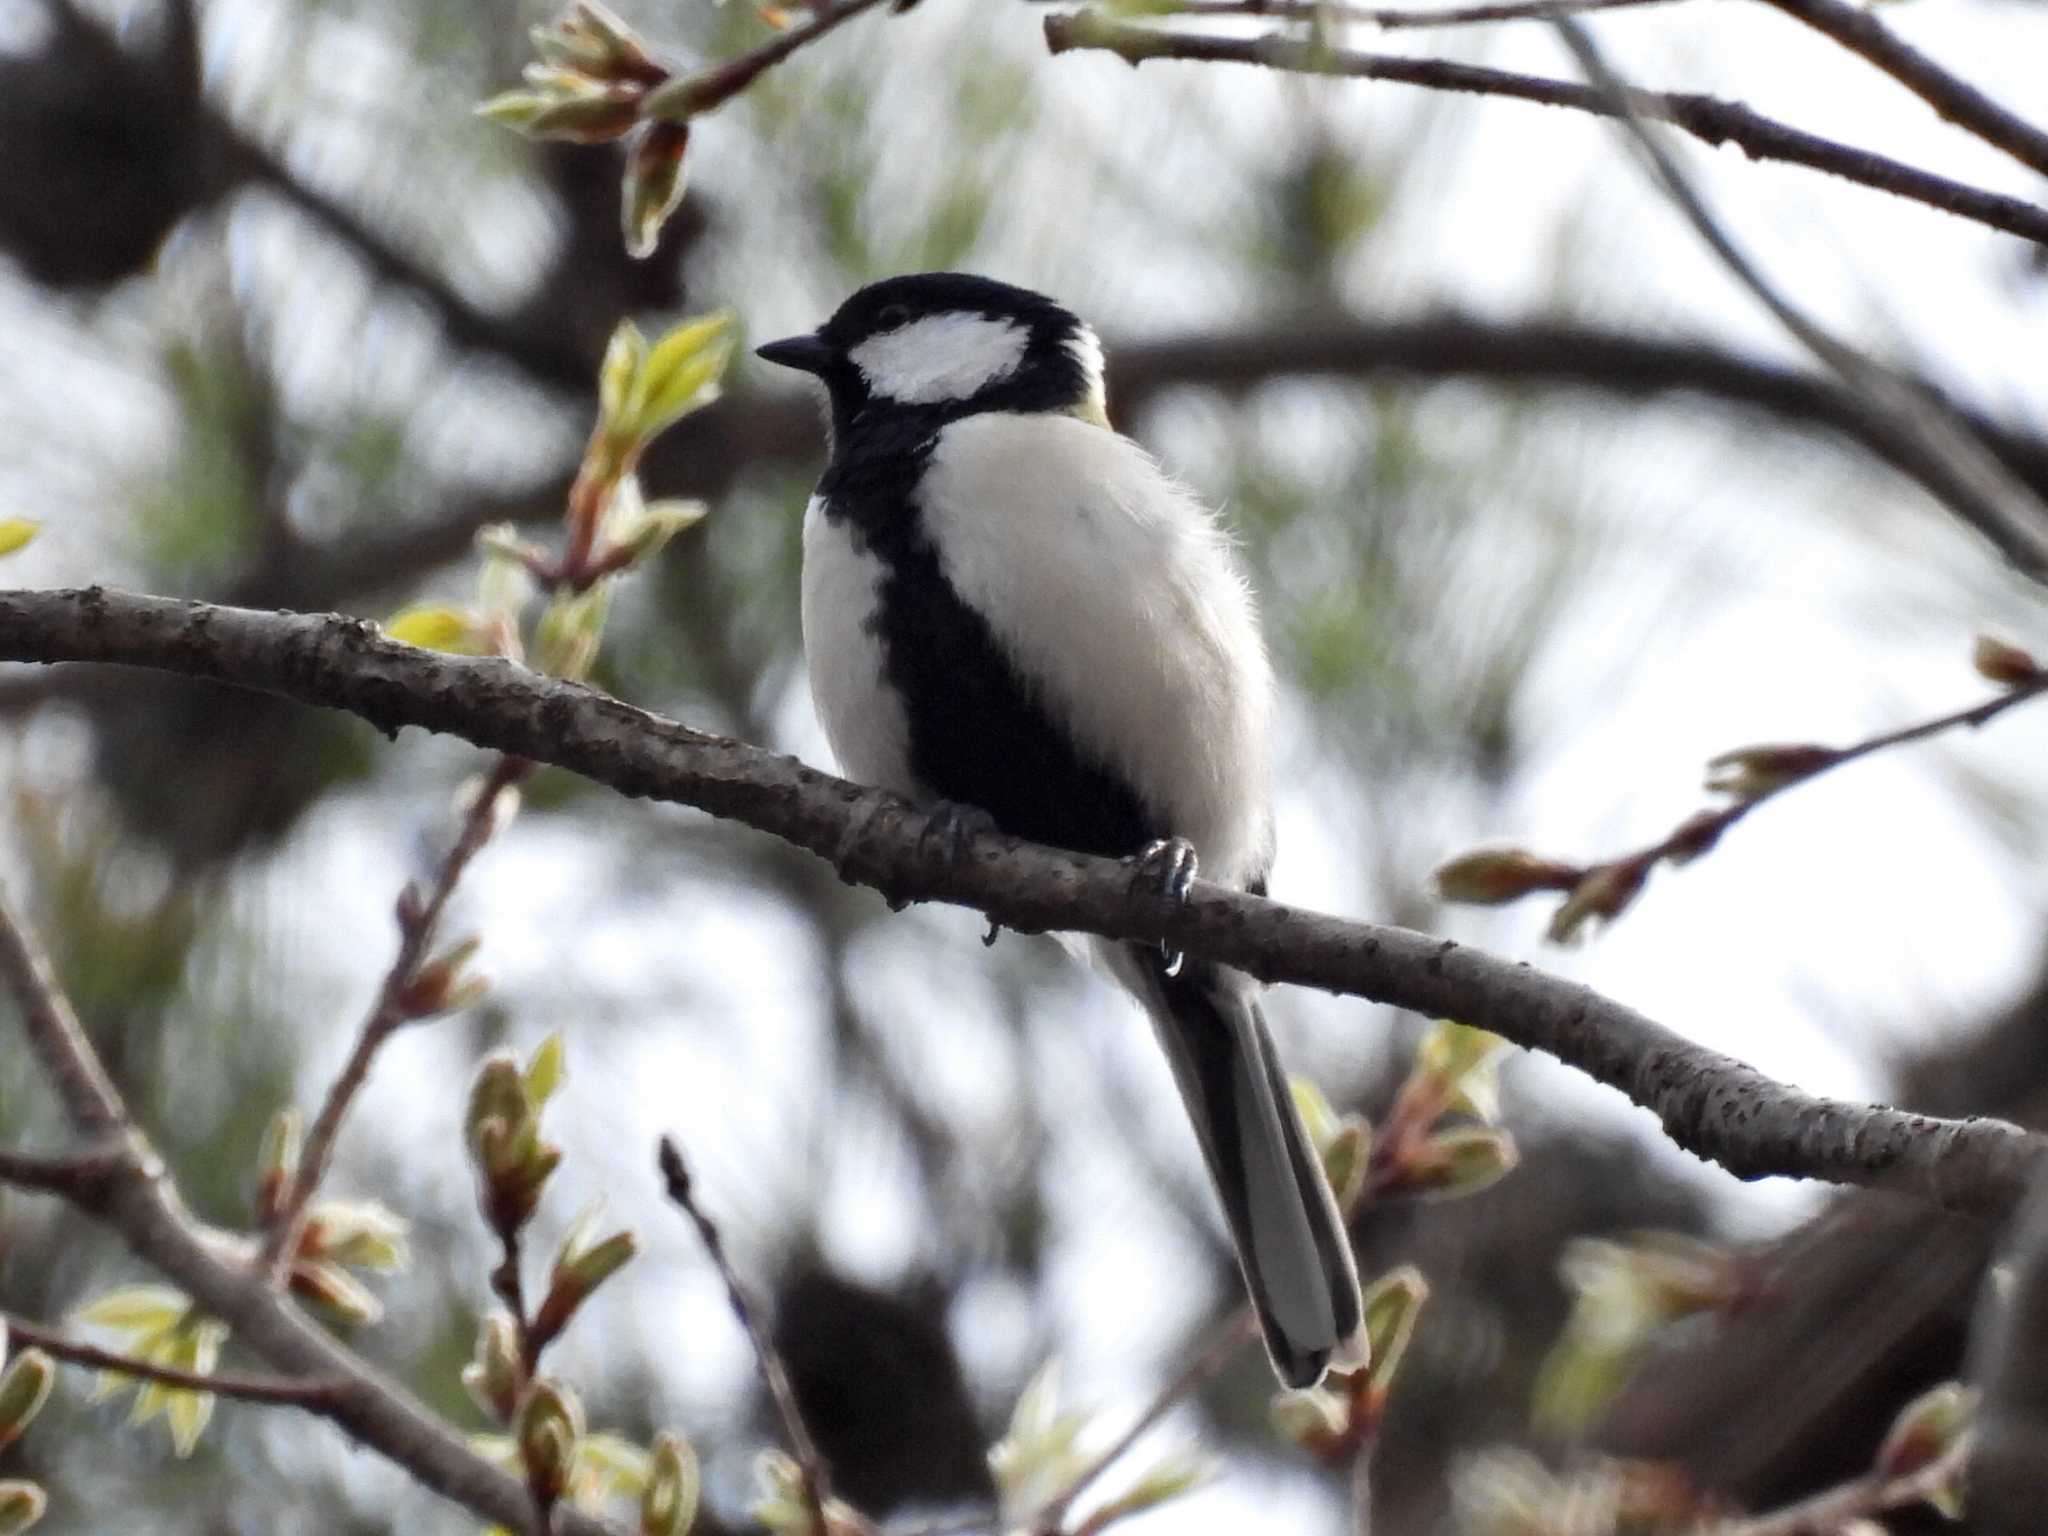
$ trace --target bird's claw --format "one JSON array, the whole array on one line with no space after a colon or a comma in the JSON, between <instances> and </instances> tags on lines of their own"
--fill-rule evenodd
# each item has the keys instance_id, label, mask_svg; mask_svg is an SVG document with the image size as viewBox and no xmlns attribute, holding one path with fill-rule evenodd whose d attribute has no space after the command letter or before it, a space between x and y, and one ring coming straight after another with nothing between
<instances>
[{"instance_id":1,"label":"bird's claw","mask_svg":"<svg viewBox=\"0 0 2048 1536\"><path fill-rule=\"evenodd\" d=\"M1176 836L1155 840L1133 858L1133 888L1142 887L1179 905L1187 901L1198 870L1197 852L1187 839ZM1161 942L1159 950L1163 968L1168 976L1177 975L1183 960L1182 953Z\"/></svg>"},{"instance_id":2,"label":"bird's claw","mask_svg":"<svg viewBox=\"0 0 2048 1536\"><path fill-rule=\"evenodd\" d=\"M925 828L920 834L920 845L937 844L946 862L956 865L966 862L973 840L979 835L999 833L999 829L993 816L981 807L953 801L939 801L930 808Z\"/></svg>"}]
</instances>

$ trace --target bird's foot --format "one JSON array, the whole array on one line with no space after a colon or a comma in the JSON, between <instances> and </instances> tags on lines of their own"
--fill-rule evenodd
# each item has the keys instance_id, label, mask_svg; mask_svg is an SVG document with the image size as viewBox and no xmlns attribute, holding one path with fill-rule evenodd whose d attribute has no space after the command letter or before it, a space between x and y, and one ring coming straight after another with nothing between
<instances>
[{"instance_id":1,"label":"bird's foot","mask_svg":"<svg viewBox=\"0 0 2048 1536\"><path fill-rule=\"evenodd\" d=\"M926 825L919 838L921 849L935 845L948 864L958 865L966 862L974 839L979 836L998 834L1000 830L993 816L979 806L942 799L930 806Z\"/></svg>"},{"instance_id":2,"label":"bird's foot","mask_svg":"<svg viewBox=\"0 0 2048 1536\"><path fill-rule=\"evenodd\" d=\"M1198 858L1193 846L1187 839L1176 836L1154 841L1129 861L1133 865L1132 890L1142 889L1178 904L1186 903L1198 870ZM1177 975L1183 959L1182 953L1163 943L1159 947L1163 969L1168 976Z\"/></svg>"},{"instance_id":3,"label":"bird's foot","mask_svg":"<svg viewBox=\"0 0 2048 1536\"><path fill-rule=\"evenodd\" d=\"M832 852L831 861L842 882L851 885L870 883L862 875L874 873L875 865L867 856L868 840L878 819L893 808L886 798L867 795L856 807ZM887 890L877 888L892 911L901 912L910 903Z\"/></svg>"},{"instance_id":4,"label":"bird's foot","mask_svg":"<svg viewBox=\"0 0 2048 1536\"><path fill-rule=\"evenodd\" d=\"M926 827L920 835L920 848L935 847L949 866L957 867L967 863L974 838L984 834L997 834L1001 830L992 815L980 807L960 802L941 800L930 807ZM984 946L993 946L1001 928L992 919L983 940Z\"/></svg>"}]
</instances>

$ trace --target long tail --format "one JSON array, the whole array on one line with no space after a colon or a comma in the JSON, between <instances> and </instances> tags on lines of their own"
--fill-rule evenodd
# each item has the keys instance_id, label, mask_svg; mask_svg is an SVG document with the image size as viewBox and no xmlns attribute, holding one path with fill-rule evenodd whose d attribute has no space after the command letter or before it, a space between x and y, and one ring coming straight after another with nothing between
<instances>
[{"instance_id":1,"label":"long tail","mask_svg":"<svg viewBox=\"0 0 2048 1536\"><path fill-rule=\"evenodd\" d=\"M1313 1384L1334 1355L1353 1358L1360 1345L1360 1296L1354 1258L1330 1189L1301 1124L1248 976L1190 959L1170 977L1154 951L1126 948L1116 969L1135 980L1165 1048L1222 1205L1275 1372L1292 1387Z\"/></svg>"}]
</instances>

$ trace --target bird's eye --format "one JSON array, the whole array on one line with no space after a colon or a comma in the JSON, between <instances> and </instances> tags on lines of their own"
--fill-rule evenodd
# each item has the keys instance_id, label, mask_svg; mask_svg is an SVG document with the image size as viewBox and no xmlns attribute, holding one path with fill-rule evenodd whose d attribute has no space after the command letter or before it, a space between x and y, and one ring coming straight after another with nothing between
<instances>
[{"instance_id":1,"label":"bird's eye","mask_svg":"<svg viewBox=\"0 0 2048 1536\"><path fill-rule=\"evenodd\" d=\"M901 303L889 303L878 312L876 329L880 332L892 331L909 323L911 316L909 308Z\"/></svg>"}]
</instances>

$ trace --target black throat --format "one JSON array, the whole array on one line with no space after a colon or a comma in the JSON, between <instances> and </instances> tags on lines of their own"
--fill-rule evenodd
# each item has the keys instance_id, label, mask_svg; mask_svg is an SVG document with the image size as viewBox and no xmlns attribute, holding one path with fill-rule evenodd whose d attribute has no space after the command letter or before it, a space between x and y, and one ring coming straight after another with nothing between
<instances>
[{"instance_id":1,"label":"black throat","mask_svg":"<svg viewBox=\"0 0 2048 1536\"><path fill-rule=\"evenodd\" d=\"M918 502L919 488L944 425L957 412L902 408L853 422L835 437L834 457L818 487L827 520L845 530L884 567L874 608L863 624L881 645L885 679L901 698L909 726L909 768L934 796L982 808L1010 835L1103 856L1128 856L1171 830L1120 774L1080 753L1069 731L1049 713L1039 691L1020 673L984 618L961 600L928 534ZM999 508L979 508L974 515L1001 516Z\"/></svg>"}]
</instances>

